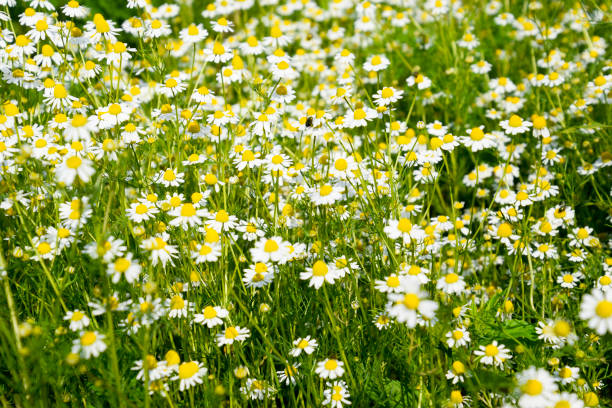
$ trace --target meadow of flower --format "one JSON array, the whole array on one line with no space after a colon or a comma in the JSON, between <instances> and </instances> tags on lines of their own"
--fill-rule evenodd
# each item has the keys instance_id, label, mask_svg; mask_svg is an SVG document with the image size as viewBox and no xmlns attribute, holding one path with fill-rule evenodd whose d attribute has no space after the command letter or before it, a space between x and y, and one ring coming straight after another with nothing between
<instances>
[{"instance_id":1,"label":"meadow of flower","mask_svg":"<svg viewBox=\"0 0 612 408\"><path fill-rule=\"evenodd\" d=\"M612 406L612 117L611 5L608 1L342 0L225 0L164 3L141 0L103 4L114 15L100 14L98 1L0 0L0 399L1 407L465 407L575 408Z\"/></svg>"}]
</instances>

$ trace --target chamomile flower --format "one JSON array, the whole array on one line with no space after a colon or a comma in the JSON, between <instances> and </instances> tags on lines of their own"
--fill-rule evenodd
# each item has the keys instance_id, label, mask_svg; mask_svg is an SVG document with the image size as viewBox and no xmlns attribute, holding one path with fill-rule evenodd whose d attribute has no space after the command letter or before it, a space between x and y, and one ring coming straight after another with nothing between
<instances>
[{"instance_id":1,"label":"chamomile flower","mask_svg":"<svg viewBox=\"0 0 612 408\"><path fill-rule=\"evenodd\" d=\"M373 72L377 72L386 69L390 65L390 61L386 56L381 54L382 55L374 55L369 58L363 65L365 71Z\"/></svg>"},{"instance_id":2,"label":"chamomile flower","mask_svg":"<svg viewBox=\"0 0 612 408\"><path fill-rule=\"evenodd\" d=\"M579 379L580 375L580 369L577 367L564 366L559 368L557 375L563 385L570 384L574 382Z\"/></svg>"},{"instance_id":3,"label":"chamomile flower","mask_svg":"<svg viewBox=\"0 0 612 408\"><path fill-rule=\"evenodd\" d=\"M264 380L260 380L252 378L248 378L244 386L240 388L241 393L242 393L252 400L264 400L265 398L269 398L277 391Z\"/></svg>"},{"instance_id":4,"label":"chamomile flower","mask_svg":"<svg viewBox=\"0 0 612 408\"><path fill-rule=\"evenodd\" d=\"M446 334L447 339L446 341L449 347L460 347L467 346L470 341L470 336L469 331L463 327L459 327L451 331Z\"/></svg>"},{"instance_id":5,"label":"chamomile flower","mask_svg":"<svg viewBox=\"0 0 612 408\"><path fill-rule=\"evenodd\" d=\"M575 287L580 281L584 276L579 270L574 272L569 272L563 273L557 277L557 283L561 285L561 287L571 289Z\"/></svg>"},{"instance_id":6,"label":"chamomile flower","mask_svg":"<svg viewBox=\"0 0 612 408\"><path fill-rule=\"evenodd\" d=\"M602 335L606 333L612 333L612 291L608 291L604 292L598 289L593 289L590 293L583 296L581 303L579 316L581 320L586 320L589 327L594 330L597 334Z\"/></svg>"},{"instance_id":7,"label":"chamomile flower","mask_svg":"<svg viewBox=\"0 0 612 408\"><path fill-rule=\"evenodd\" d=\"M280 383L284 383L286 385L295 385L299 374L298 368L302 365L299 363L294 364L287 364L283 370L277 371L277 375Z\"/></svg>"},{"instance_id":8,"label":"chamomile flower","mask_svg":"<svg viewBox=\"0 0 612 408\"><path fill-rule=\"evenodd\" d=\"M233 23L222 16L221 18L211 23L212 27L215 32L224 33L228 33L233 32Z\"/></svg>"},{"instance_id":9,"label":"chamomile flower","mask_svg":"<svg viewBox=\"0 0 612 408\"><path fill-rule=\"evenodd\" d=\"M132 222L139 223L154 218L159 211L157 207L143 200L135 203L132 203L128 209L126 209L126 213Z\"/></svg>"},{"instance_id":10,"label":"chamomile flower","mask_svg":"<svg viewBox=\"0 0 612 408\"><path fill-rule=\"evenodd\" d=\"M451 294L462 294L465 290L465 282L463 277L453 272L451 272L438 279L436 287L438 290L442 290L444 293Z\"/></svg>"},{"instance_id":11,"label":"chamomile flower","mask_svg":"<svg viewBox=\"0 0 612 408\"><path fill-rule=\"evenodd\" d=\"M228 61L233 57L232 53L227 51L222 43L215 41L213 44L212 48L208 48L204 49L204 53L206 56L206 61L209 62L220 63L218 62L224 63Z\"/></svg>"},{"instance_id":12,"label":"chamomile flower","mask_svg":"<svg viewBox=\"0 0 612 408\"><path fill-rule=\"evenodd\" d=\"M168 262L173 266L173 258L177 257L178 250L175 246L168 243L170 237L168 233L162 233L147 239L141 244L141 248L150 251L152 265L154 266L160 263L165 267Z\"/></svg>"},{"instance_id":13,"label":"chamomile flower","mask_svg":"<svg viewBox=\"0 0 612 408\"><path fill-rule=\"evenodd\" d=\"M210 328L223 324L223 319L227 318L229 314L228 310L223 308L219 306L212 306L208 305L202 309L202 312L194 314L193 322L200 324L205 325Z\"/></svg>"},{"instance_id":14,"label":"chamomile flower","mask_svg":"<svg viewBox=\"0 0 612 408\"><path fill-rule=\"evenodd\" d=\"M582 408L585 406L583 401L576 394L568 392L563 392L554 395L551 402L552 407L577 408Z\"/></svg>"},{"instance_id":15,"label":"chamomile flower","mask_svg":"<svg viewBox=\"0 0 612 408\"><path fill-rule=\"evenodd\" d=\"M511 353L503 344L499 344L495 339L493 342L485 346L481 345L478 350L474 351L474 355L478 358L481 363L487 365L493 365L497 367L502 367L507 360L511 358Z\"/></svg>"},{"instance_id":16,"label":"chamomile flower","mask_svg":"<svg viewBox=\"0 0 612 408\"><path fill-rule=\"evenodd\" d=\"M463 144L473 152L476 152L485 149L494 147L496 144L492 134L485 132L483 126L478 127L473 127L467 131L468 136L462 136L460 139Z\"/></svg>"},{"instance_id":17,"label":"chamomile flower","mask_svg":"<svg viewBox=\"0 0 612 408\"><path fill-rule=\"evenodd\" d=\"M341 198L344 190L340 187L333 184L324 184L318 188L313 189L310 195L311 200L315 206L327 205L332 205Z\"/></svg>"},{"instance_id":18,"label":"chamomile flower","mask_svg":"<svg viewBox=\"0 0 612 408\"><path fill-rule=\"evenodd\" d=\"M81 19L86 17L89 13L89 8L85 7L80 4L75 0L71 0L61 8L62 12L68 17Z\"/></svg>"},{"instance_id":19,"label":"chamomile flower","mask_svg":"<svg viewBox=\"0 0 612 408\"><path fill-rule=\"evenodd\" d=\"M158 19L154 19L146 22L146 27L145 32L145 36L149 38L157 38L167 36L171 34L171 29L169 25L165 21Z\"/></svg>"},{"instance_id":20,"label":"chamomile flower","mask_svg":"<svg viewBox=\"0 0 612 408\"><path fill-rule=\"evenodd\" d=\"M372 96L378 106L386 106L396 102L402 98L403 92L392 87L385 87Z\"/></svg>"},{"instance_id":21,"label":"chamomile flower","mask_svg":"<svg viewBox=\"0 0 612 408\"><path fill-rule=\"evenodd\" d=\"M207 262L215 262L221 257L222 253L222 248L219 242L204 242L202 243L196 243L194 250L191 251L191 256L196 264L201 264Z\"/></svg>"},{"instance_id":22,"label":"chamomile flower","mask_svg":"<svg viewBox=\"0 0 612 408\"><path fill-rule=\"evenodd\" d=\"M227 326L223 332L216 335L216 338L218 346L221 347L225 345L231 345L236 341L240 342L244 342L250 336L250 332L247 328L242 328L239 326Z\"/></svg>"},{"instance_id":23,"label":"chamomile flower","mask_svg":"<svg viewBox=\"0 0 612 408\"><path fill-rule=\"evenodd\" d=\"M138 260L132 259L132 255L133 254L129 253L125 256L119 257L112 262L108 264L107 268L107 272L112 278L113 283L118 283L121 277L123 275L128 283L134 283L139 276L141 272L142 268L138 262Z\"/></svg>"},{"instance_id":24,"label":"chamomile flower","mask_svg":"<svg viewBox=\"0 0 612 408\"><path fill-rule=\"evenodd\" d=\"M599 289L604 292L606 292L612 290L612 274L608 272L597 279L596 286Z\"/></svg>"},{"instance_id":25,"label":"chamomile flower","mask_svg":"<svg viewBox=\"0 0 612 408\"><path fill-rule=\"evenodd\" d=\"M202 218L206 216L206 211L203 209L197 208L194 204L190 203L184 203L174 208L167 213L174 218L170 221L169 225L175 226L179 226L185 231L202 223Z\"/></svg>"},{"instance_id":26,"label":"chamomile flower","mask_svg":"<svg viewBox=\"0 0 612 408\"><path fill-rule=\"evenodd\" d=\"M405 276L394 274L388 276L383 280L375 280L375 289L382 293L398 293L402 291L402 280L405 280L407 278Z\"/></svg>"},{"instance_id":27,"label":"chamomile flower","mask_svg":"<svg viewBox=\"0 0 612 408\"><path fill-rule=\"evenodd\" d=\"M243 281L245 286L259 288L267 285L273 280L274 276L275 270L273 266L262 262L258 262L244 270L244 274Z\"/></svg>"},{"instance_id":28,"label":"chamomile flower","mask_svg":"<svg viewBox=\"0 0 612 408\"><path fill-rule=\"evenodd\" d=\"M180 34L180 38L181 38L186 42L190 44L195 44L200 42L205 39L208 35L207 31L202 24L197 24L192 23L187 27L181 30Z\"/></svg>"},{"instance_id":29,"label":"chamomile flower","mask_svg":"<svg viewBox=\"0 0 612 408\"><path fill-rule=\"evenodd\" d=\"M176 187L181 185L184 181L184 173L178 172L177 169L169 168L165 170L161 170L158 174L156 178L156 182L166 187Z\"/></svg>"},{"instance_id":30,"label":"chamomile flower","mask_svg":"<svg viewBox=\"0 0 612 408\"><path fill-rule=\"evenodd\" d=\"M432 83L430 79L427 77L421 74L417 74L416 76L412 75L406 79L407 85L411 87L416 85L418 90L424 90L430 87L431 87Z\"/></svg>"},{"instance_id":31,"label":"chamomile flower","mask_svg":"<svg viewBox=\"0 0 612 408\"><path fill-rule=\"evenodd\" d=\"M553 377L546 370L532 366L527 369L517 374L517 386L521 393L518 403L519 407L524 408L532 408L549 406L552 402L558 389Z\"/></svg>"},{"instance_id":32,"label":"chamomile flower","mask_svg":"<svg viewBox=\"0 0 612 408\"><path fill-rule=\"evenodd\" d=\"M289 250L288 243L279 237L273 237L260 239L250 251L253 261L258 262L266 262L270 261L282 264L286 263L289 258Z\"/></svg>"},{"instance_id":33,"label":"chamomile flower","mask_svg":"<svg viewBox=\"0 0 612 408\"><path fill-rule=\"evenodd\" d=\"M168 316L171 318L185 318L192 308L192 303L185 299L179 294L176 294L170 298L166 300L166 307L168 311Z\"/></svg>"},{"instance_id":34,"label":"chamomile flower","mask_svg":"<svg viewBox=\"0 0 612 408\"><path fill-rule=\"evenodd\" d=\"M465 377L464 376L467 370L464 364L460 361L454 361L451 366L451 367L447 372L445 376L447 379L451 380L452 384L456 384L464 381Z\"/></svg>"},{"instance_id":35,"label":"chamomile flower","mask_svg":"<svg viewBox=\"0 0 612 408\"><path fill-rule=\"evenodd\" d=\"M199 384L203 384L203 377L208 373L208 369L201 363L197 361L192 361L188 362L184 362L179 365L177 375L171 378L174 381L179 381L179 390L184 391Z\"/></svg>"},{"instance_id":36,"label":"chamomile flower","mask_svg":"<svg viewBox=\"0 0 612 408\"><path fill-rule=\"evenodd\" d=\"M73 331L80 331L89 326L90 320L88 316L84 312L77 309L77 310L67 312L65 316L64 315L64 320L69 321L69 329Z\"/></svg>"},{"instance_id":37,"label":"chamomile flower","mask_svg":"<svg viewBox=\"0 0 612 408\"><path fill-rule=\"evenodd\" d=\"M77 178L84 183L89 182L95 171L93 164L90 160L74 155L72 155L63 160L56 169L56 178L58 182L69 186L73 184Z\"/></svg>"},{"instance_id":38,"label":"chamomile flower","mask_svg":"<svg viewBox=\"0 0 612 408\"><path fill-rule=\"evenodd\" d=\"M438 308L438 304L434 301L427 299L427 293L422 290L417 284L412 283L404 286L402 293L388 293L388 299L387 310L390 316L395 318L399 323L405 323L408 328L412 328L416 326L419 315L429 319L433 319Z\"/></svg>"},{"instance_id":39,"label":"chamomile flower","mask_svg":"<svg viewBox=\"0 0 612 408\"><path fill-rule=\"evenodd\" d=\"M332 383L328 383L326 384L328 388L324 391L324 399L322 405L326 406L330 406L332 408L340 408L345 405L349 405L352 403L347 399L351 396L344 381L335 381Z\"/></svg>"},{"instance_id":40,"label":"chamomile flower","mask_svg":"<svg viewBox=\"0 0 612 408\"><path fill-rule=\"evenodd\" d=\"M317 363L315 371L317 375L323 379L330 379L332 380L341 377L344 373L344 362L341 361L334 358L328 358Z\"/></svg>"},{"instance_id":41,"label":"chamomile flower","mask_svg":"<svg viewBox=\"0 0 612 408\"><path fill-rule=\"evenodd\" d=\"M380 330L386 329L390 327L392 320L390 316L385 312L383 311L378 313L373 320L374 325Z\"/></svg>"},{"instance_id":42,"label":"chamomile flower","mask_svg":"<svg viewBox=\"0 0 612 408\"><path fill-rule=\"evenodd\" d=\"M294 349L293 347L290 351L289 354L294 357L298 357L302 352L308 355L313 353L318 346L317 341L309 336L305 336L307 337L295 339L293 342Z\"/></svg>"},{"instance_id":43,"label":"chamomile flower","mask_svg":"<svg viewBox=\"0 0 612 408\"><path fill-rule=\"evenodd\" d=\"M317 260L311 267L307 267L305 272L300 273L300 279L305 280L309 280L309 285L317 289L321 288L325 282L333 284L338 277L335 268L334 264L328 264L321 260Z\"/></svg>"},{"instance_id":44,"label":"chamomile flower","mask_svg":"<svg viewBox=\"0 0 612 408\"><path fill-rule=\"evenodd\" d=\"M392 219L388 220L387 224L384 228L384 232L392 239L401 239L404 244L409 244L413 241L418 241L423 239L425 235L423 230L417 225L415 225L407 218Z\"/></svg>"},{"instance_id":45,"label":"chamomile flower","mask_svg":"<svg viewBox=\"0 0 612 408\"><path fill-rule=\"evenodd\" d=\"M159 88L160 93L168 98L172 98L186 90L187 88L186 84L179 79L171 77L166 79L164 83Z\"/></svg>"},{"instance_id":46,"label":"chamomile flower","mask_svg":"<svg viewBox=\"0 0 612 408\"><path fill-rule=\"evenodd\" d=\"M104 340L105 336L95 331L85 331L80 333L78 338L73 341L72 353L78 354L85 359L89 359L92 357L96 357L106 350L107 346Z\"/></svg>"},{"instance_id":47,"label":"chamomile flower","mask_svg":"<svg viewBox=\"0 0 612 408\"><path fill-rule=\"evenodd\" d=\"M488 73L491 69L492 65L488 62L484 60L481 60L471 65L470 68L474 73L479 74L484 74Z\"/></svg>"},{"instance_id":48,"label":"chamomile flower","mask_svg":"<svg viewBox=\"0 0 612 408\"><path fill-rule=\"evenodd\" d=\"M532 123L523 119L517 115L513 115L507 120L501 121L500 125L508 135L513 135L519 134L527 132L532 125Z\"/></svg>"},{"instance_id":49,"label":"chamomile flower","mask_svg":"<svg viewBox=\"0 0 612 408\"><path fill-rule=\"evenodd\" d=\"M361 108L358 108L349 112L344 120L344 127L348 128L352 128L363 127L367 126L368 122L376 118L377 116L377 111L374 109L365 107Z\"/></svg>"}]
</instances>

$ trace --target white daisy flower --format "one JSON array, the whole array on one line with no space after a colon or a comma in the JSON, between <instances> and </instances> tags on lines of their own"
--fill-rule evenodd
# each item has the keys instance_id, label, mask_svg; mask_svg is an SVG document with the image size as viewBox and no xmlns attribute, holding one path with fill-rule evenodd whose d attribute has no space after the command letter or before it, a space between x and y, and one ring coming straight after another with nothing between
<instances>
[{"instance_id":1,"label":"white daisy flower","mask_svg":"<svg viewBox=\"0 0 612 408\"><path fill-rule=\"evenodd\" d=\"M230 345L237 341L242 342L246 340L250 336L250 332L247 328L242 328L239 326L228 326L222 333L218 333L216 336L217 343L219 347L226 345Z\"/></svg>"},{"instance_id":2,"label":"white daisy flower","mask_svg":"<svg viewBox=\"0 0 612 408\"><path fill-rule=\"evenodd\" d=\"M297 357L303 352L308 355L313 353L318 346L317 341L309 336L305 336L307 337L295 339L293 343L294 348L290 350L289 354L294 357Z\"/></svg>"},{"instance_id":3,"label":"white daisy flower","mask_svg":"<svg viewBox=\"0 0 612 408\"><path fill-rule=\"evenodd\" d=\"M598 289L593 289L590 294L587 294L583 296L580 309L580 318L587 321L588 326L601 336L607 333L612 333L612 291L608 291L604 292Z\"/></svg>"},{"instance_id":4,"label":"white daisy flower","mask_svg":"<svg viewBox=\"0 0 612 408\"><path fill-rule=\"evenodd\" d=\"M223 319L229 316L229 311L219 306L211 306L209 305L202 309L202 313L194 314L194 322L200 324L205 325L210 328L223 324Z\"/></svg>"},{"instance_id":5,"label":"white daisy flower","mask_svg":"<svg viewBox=\"0 0 612 408\"><path fill-rule=\"evenodd\" d=\"M79 338L73 341L72 353L79 354L82 358L87 359L92 357L96 357L105 350L107 346L104 340L105 336L95 331L85 331L80 334Z\"/></svg>"},{"instance_id":6,"label":"white daisy flower","mask_svg":"<svg viewBox=\"0 0 612 408\"><path fill-rule=\"evenodd\" d=\"M74 331L78 331L82 330L86 327L89 326L90 320L85 314L85 313L77 309L73 311L68 311L66 315L64 316L64 320L68 320L70 322L69 325L70 330Z\"/></svg>"},{"instance_id":7,"label":"white daisy flower","mask_svg":"<svg viewBox=\"0 0 612 408\"><path fill-rule=\"evenodd\" d=\"M197 385L203 383L203 377L208 373L208 369L202 365L202 363L195 361L188 362L184 362L180 364L178 370L178 374L171 379L175 381L179 379L179 390L183 391Z\"/></svg>"},{"instance_id":8,"label":"white daisy flower","mask_svg":"<svg viewBox=\"0 0 612 408\"><path fill-rule=\"evenodd\" d=\"M319 362L318 361L315 371L321 378L326 379L335 379L341 377L344 373L344 363L341 361L334 358L328 358L324 360Z\"/></svg>"},{"instance_id":9,"label":"white daisy flower","mask_svg":"<svg viewBox=\"0 0 612 408\"><path fill-rule=\"evenodd\" d=\"M517 374L517 382L518 388L522 394L518 401L519 408L536 408L550 406L558 389L553 376L544 369L532 367Z\"/></svg>"},{"instance_id":10,"label":"white daisy flower","mask_svg":"<svg viewBox=\"0 0 612 408\"><path fill-rule=\"evenodd\" d=\"M317 260L311 267L307 267L305 272L300 273L300 279L309 280L309 285L317 289L321 288L325 281L330 284L334 284L337 275L333 264L328 264L321 260Z\"/></svg>"}]
</instances>

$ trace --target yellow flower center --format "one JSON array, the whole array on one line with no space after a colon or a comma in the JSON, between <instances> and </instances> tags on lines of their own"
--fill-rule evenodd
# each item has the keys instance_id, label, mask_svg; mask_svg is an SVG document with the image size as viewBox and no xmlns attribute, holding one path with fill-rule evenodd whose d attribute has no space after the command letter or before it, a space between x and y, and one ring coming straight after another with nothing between
<instances>
[{"instance_id":1,"label":"yellow flower center","mask_svg":"<svg viewBox=\"0 0 612 408\"><path fill-rule=\"evenodd\" d=\"M390 88L386 87L382 89L381 96L384 98L389 98L393 96L394 94L393 90Z\"/></svg>"},{"instance_id":2,"label":"yellow flower center","mask_svg":"<svg viewBox=\"0 0 612 408\"><path fill-rule=\"evenodd\" d=\"M463 338L463 332L460 330L455 330L454 332L453 330L452 336L455 340L459 340Z\"/></svg>"},{"instance_id":3,"label":"yellow flower center","mask_svg":"<svg viewBox=\"0 0 612 408\"><path fill-rule=\"evenodd\" d=\"M463 397L460 391L456 390L455 390L451 392L450 401L454 404L458 404L463 402Z\"/></svg>"},{"instance_id":4,"label":"yellow flower center","mask_svg":"<svg viewBox=\"0 0 612 408\"><path fill-rule=\"evenodd\" d=\"M75 311L72 315L70 320L73 321L80 321L82 318L83 320L84 315L83 313L79 311Z\"/></svg>"},{"instance_id":5,"label":"yellow flower center","mask_svg":"<svg viewBox=\"0 0 612 408\"><path fill-rule=\"evenodd\" d=\"M232 326L233 327L228 327L225 331L225 337L228 339L235 339L239 334L236 328Z\"/></svg>"},{"instance_id":6,"label":"yellow flower center","mask_svg":"<svg viewBox=\"0 0 612 408\"><path fill-rule=\"evenodd\" d=\"M184 309L185 303L182 297L178 295L176 295L172 297L171 302L171 309L176 310Z\"/></svg>"},{"instance_id":7,"label":"yellow flower center","mask_svg":"<svg viewBox=\"0 0 612 408\"><path fill-rule=\"evenodd\" d=\"M413 310L415 310L418 308L420 301L417 295L415 294L409 293L411 294L405 294L402 302L406 308Z\"/></svg>"},{"instance_id":8,"label":"yellow flower center","mask_svg":"<svg viewBox=\"0 0 612 408\"><path fill-rule=\"evenodd\" d=\"M610 317L611 315L612 317L612 302L605 300L601 300L597 305L595 311L598 316L605 319Z\"/></svg>"},{"instance_id":9,"label":"yellow flower center","mask_svg":"<svg viewBox=\"0 0 612 408\"><path fill-rule=\"evenodd\" d=\"M71 169L75 169L79 168L82 162L82 161L79 157L75 156L72 156L66 160L66 166Z\"/></svg>"},{"instance_id":10,"label":"yellow flower center","mask_svg":"<svg viewBox=\"0 0 612 408\"><path fill-rule=\"evenodd\" d=\"M485 355L491 357L496 355L500 352L499 351L498 347L492 344L485 346Z\"/></svg>"},{"instance_id":11,"label":"yellow flower center","mask_svg":"<svg viewBox=\"0 0 612 408\"><path fill-rule=\"evenodd\" d=\"M543 390L543 386L541 382L537 380L533 379L529 379L521 388L521 390L526 394L533 396L540 395Z\"/></svg>"},{"instance_id":12,"label":"yellow flower center","mask_svg":"<svg viewBox=\"0 0 612 408\"><path fill-rule=\"evenodd\" d=\"M193 377L199 370L198 364L197 363L192 361L193 362L187 362L180 364L179 369L179 379L187 379Z\"/></svg>"},{"instance_id":13,"label":"yellow flower center","mask_svg":"<svg viewBox=\"0 0 612 408\"><path fill-rule=\"evenodd\" d=\"M217 311L211 306L206 306L203 311L204 318L207 319L211 319L217 317Z\"/></svg>"},{"instance_id":14,"label":"yellow flower center","mask_svg":"<svg viewBox=\"0 0 612 408\"><path fill-rule=\"evenodd\" d=\"M325 369L329 371L331 371L335 370L338 366L337 360L333 359L329 359L324 365Z\"/></svg>"},{"instance_id":15,"label":"yellow flower center","mask_svg":"<svg viewBox=\"0 0 612 408\"><path fill-rule=\"evenodd\" d=\"M89 346L93 344L96 340L97 337L95 333L91 331L87 331L81 336L80 341L82 346Z\"/></svg>"},{"instance_id":16,"label":"yellow flower center","mask_svg":"<svg viewBox=\"0 0 612 408\"><path fill-rule=\"evenodd\" d=\"M322 196L327 196L332 193L333 189L332 186L328 185L324 185L320 188L319 193Z\"/></svg>"},{"instance_id":17,"label":"yellow flower center","mask_svg":"<svg viewBox=\"0 0 612 408\"><path fill-rule=\"evenodd\" d=\"M582 228L581 227L577 233L577 237L580 239L586 239L589 235L588 231L586 229Z\"/></svg>"},{"instance_id":18,"label":"yellow flower center","mask_svg":"<svg viewBox=\"0 0 612 408\"><path fill-rule=\"evenodd\" d=\"M523 122L523 120L517 115L512 115L509 120L508 122L509 126L514 127L518 127L522 126Z\"/></svg>"},{"instance_id":19,"label":"yellow flower center","mask_svg":"<svg viewBox=\"0 0 612 408\"><path fill-rule=\"evenodd\" d=\"M208 185L213 185L217 183L218 180L216 176L210 173L207 173L204 180Z\"/></svg>"},{"instance_id":20,"label":"yellow flower center","mask_svg":"<svg viewBox=\"0 0 612 408\"><path fill-rule=\"evenodd\" d=\"M453 371L457 374L462 374L466 372L465 367L463 363L459 361L455 361L454 363L453 361L452 367Z\"/></svg>"},{"instance_id":21,"label":"yellow flower center","mask_svg":"<svg viewBox=\"0 0 612 408\"><path fill-rule=\"evenodd\" d=\"M396 276L390 276L387 280L386 284L387 284L388 287L390 287L394 288L399 287L400 283L400 281L398 277Z\"/></svg>"},{"instance_id":22,"label":"yellow flower center","mask_svg":"<svg viewBox=\"0 0 612 408\"><path fill-rule=\"evenodd\" d=\"M446 275L445 278L446 283L450 284L455 283L459 280L459 276L457 274L453 273L450 273Z\"/></svg>"},{"instance_id":23,"label":"yellow flower center","mask_svg":"<svg viewBox=\"0 0 612 408\"><path fill-rule=\"evenodd\" d=\"M312 272L313 276L326 276L328 272L328 267L324 261L319 260L314 263L314 264L312 268Z\"/></svg>"},{"instance_id":24,"label":"yellow flower center","mask_svg":"<svg viewBox=\"0 0 612 408\"><path fill-rule=\"evenodd\" d=\"M567 378L571 377L572 373L571 369L568 367L563 367L559 372L560 377L563 378Z\"/></svg>"},{"instance_id":25,"label":"yellow flower center","mask_svg":"<svg viewBox=\"0 0 612 408\"><path fill-rule=\"evenodd\" d=\"M502 223L498 228L497 233L498 236L502 238L506 238L511 236L512 232L512 228L510 224L506 223Z\"/></svg>"},{"instance_id":26,"label":"yellow flower center","mask_svg":"<svg viewBox=\"0 0 612 408\"><path fill-rule=\"evenodd\" d=\"M408 233L411 231L412 227L412 223L406 218L400 218L400 219L397 226L398 230L402 232L403 233Z\"/></svg>"},{"instance_id":27,"label":"yellow flower center","mask_svg":"<svg viewBox=\"0 0 612 408\"><path fill-rule=\"evenodd\" d=\"M116 104L111 104L109 108L109 114L114 115L116 116L122 112L121 106L120 105L115 103Z\"/></svg>"},{"instance_id":28,"label":"yellow flower center","mask_svg":"<svg viewBox=\"0 0 612 408\"><path fill-rule=\"evenodd\" d=\"M339 158L341 159L336 160L334 164L335 169L339 171L343 171L347 169L348 165L348 161L343 158Z\"/></svg>"},{"instance_id":29,"label":"yellow flower center","mask_svg":"<svg viewBox=\"0 0 612 408\"><path fill-rule=\"evenodd\" d=\"M268 239L265 244L264 247L264 251L268 253L275 252L279 249L277 242L271 239Z\"/></svg>"},{"instance_id":30,"label":"yellow flower center","mask_svg":"<svg viewBox=\"0 0 612 408\"><path fill-rule=\"evenodd\" d=\"M479 141L483 139L485 135L482 129L478 127L473 127L470 134L470 138L475 141Z\"/></svg>"},{"instance_id":31,"label":"yellow flower center","mask_svg":"<svg viewBox=\"0 0 612 408\"><path fill-rule=\"evenodd\" d=\"M122 257L117 259L114 264L114 269L118 272L123 273L127 271L131 264L130 260Z\"/></svg>"},{"instance_id":32,"label":"yellow flower center","mask_svg":"<svg viewBox=\"0 0 612 408\"><path fill-rule=\"evenodd\" d=\"M173 170L172 169L168 169L164 172L163 179L166 181L174 181L176 178L176 176Z\"/></svg>"},{"instance_id":33,"label":"yellow flower center","mask_svg":"<svg viewBox=\"0 0 612 408\"><path fill-rule=\"evenodd\" d=\"M354 118L357 120L361 120L366 118L366 114L364 110L360 108L359 108L354 111Z\"/></svg>"}]
</instances>

